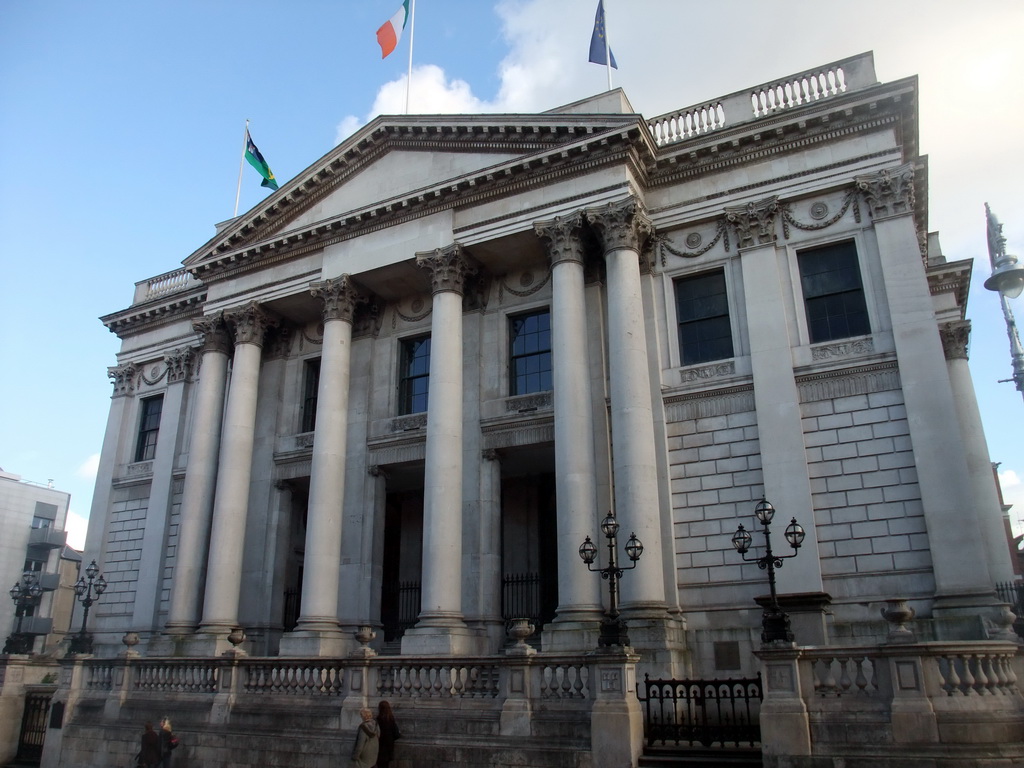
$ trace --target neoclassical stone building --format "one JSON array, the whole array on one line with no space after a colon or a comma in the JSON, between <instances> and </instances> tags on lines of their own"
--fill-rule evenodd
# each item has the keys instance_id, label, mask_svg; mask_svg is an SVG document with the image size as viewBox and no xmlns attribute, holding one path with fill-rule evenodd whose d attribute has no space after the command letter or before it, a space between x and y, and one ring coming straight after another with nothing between
<instances>
[{"instance_id":1,"label":"neoclassical stone building","mask_svg":"<svg viewBox=\"0 0 1024 768\"><path fill-rule=\"evenodd\" d=\"M212 656L229 648L228 634L241 626L250 655L346 657L358 648L357 628L372 626L378 652L421 657L500 654L509 618L529 617L539 626L530 642L545 652L580 655L595 648L608 587L577 555L587 535L606 553L598 524L609 511L644 543L643 555L621 580L621 608L643 670L710 677L756 672L765 574L734 551L730 540L739 523L754 530L754 505L764 496L776 506L776 550L792 517L807 531L802 547L778 572L779 591L800 645L880 641L888 632L878 612L891 597L910 600L923 639L981 639L1007 633L993 585L1013 579L1002 514L967 364L969 260L946 261L928 221L926 159L917 152L917 79L878 83L869 53L653 119L637 115L619 90L539 114L380 116L242 216L226 222L175 271L138 283L132 306L102 318L122 342L85 556L100 563L109 587L93 613L99 655L116 655L126 630L140 633L142 654Z\"/></svg>"}]
</instances>

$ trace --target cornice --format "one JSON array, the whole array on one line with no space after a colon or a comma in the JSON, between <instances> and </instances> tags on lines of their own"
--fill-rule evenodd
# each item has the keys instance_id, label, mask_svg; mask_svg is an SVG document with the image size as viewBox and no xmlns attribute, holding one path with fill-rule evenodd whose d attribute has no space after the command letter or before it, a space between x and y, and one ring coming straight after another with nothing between
<instances>
[{"instance_id":1,"label":"cornice","mask_svg":"<svg viewBox=\"0 0 1024 768\"><path fill-rule=\"evenodd\" d=\"M957 307L961 308L961 315L966 309L973 266L973 260L967 259L954 262L948 262L927 266L927 276L930 293L933 296L949 293L954 295Z\"/></svg>"},{"instance_id":2,"label":"cornice","mask_svg":"<svg viewBox=\"0 0 1024 768\"><path fill-rule=\"evenodd\" d=\"M202 316L202 306L208 297L204 287L191 292L162 296L155 300L132 306L128 309L102 316L100 320L111 332L123 338L123 334L127 331L137 332L160 324Z\"/></svg>"},{"instance_id":3,"label":"cornice","mask_svg":"<svg viewBox=\"0 0 1024 768\"><path fill-rule=\"evenodd\" d=\"M566 126L558 120L546 125L492 127L492 134L506 137L501 142L485 144L491 151L529 151L533 152L456 178L448 179L297 230L274 232L275 228L311 207L349 178L369 166L378 156L399 146L410 149L409 139L394 142L393 131L411 131L410 126L384 126L372 134L373 142L366 140L343 155L329 154L323 167L312 172L304 182L302 175L270 198L264 207L220 233L185 261L186 269L207 283L224 273L279 255L291 256L451 208L509 194L517 188L547 183L568 175L576 175L612 161L618 153L640 139L645 130L639 116L628 115L612 121L614 126L596 128L581 122ZM430 130L458 129L450 125L415 127L423 139L415 144L420 151L435 151L439 148L436 136L431 139ZM507 142L508 135L522 132L548 136L547 142ZM446 143L464 152L483 145L478 142ZM487 126L475 125L482 132Z\"/></svg>"}]
</instances>

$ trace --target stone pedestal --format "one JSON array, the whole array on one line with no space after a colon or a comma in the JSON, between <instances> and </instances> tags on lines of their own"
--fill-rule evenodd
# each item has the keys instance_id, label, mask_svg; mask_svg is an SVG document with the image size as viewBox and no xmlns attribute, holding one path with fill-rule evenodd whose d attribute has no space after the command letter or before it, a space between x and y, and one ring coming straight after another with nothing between
<instances>
[{"instance_id":1,"label":"stone pedestal","mask_svg":"<svg viewBox=\"0 0 1024 768\"><path fill-rule=\"evenodd\" d=\"M764 696L760 712L762 750L766 759L777 756L795 757L811 755L811 740L808 713L801 694L801 681L798 664L799 651L796 647L763 648L756 652L763 665Z\"/></svg>"},{"instance_id":2,"label":"stone pedestal","mask_svg":"<svg viewBox=\"0 0 1024 768\"><path fill-rule=\"evenodd\" d=\"M622 768L626 766L635 766L643 748L643 715L635 695L636 685L636 663L639 659L638 655L623 650L590 654L591 672L590 686L595 700L591 712L591 748L593 768Z\"/></svg>"}]
</instances>

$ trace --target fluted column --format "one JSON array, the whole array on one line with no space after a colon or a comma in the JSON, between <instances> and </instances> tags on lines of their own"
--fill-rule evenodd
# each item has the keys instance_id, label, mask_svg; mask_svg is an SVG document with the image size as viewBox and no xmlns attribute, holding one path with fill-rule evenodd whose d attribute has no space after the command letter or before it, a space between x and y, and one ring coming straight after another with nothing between
<instances>
[{"instance_id":1,"label":"fluted column","mask_svg":"<svg viewBox=\"0 0 1024 768\"><path fill-rule=\"evenodd\" d=\"M596 475L594 449L593 399L589 373L583 250L580 235L582 215L578 213L568 217L535 223L534 230L546 243L552 267L552 377L553 381L557 522L558 582L558 605L555 622L547 628L552 634L551 641L545 640L545 649L564 651L592 648L596 642L596 628L601 616L600 582L578 561L578 548L586 536L594 535L601 517L596 510ZM581 622L592 630L588 636L576 631L571 635L561 631L581 628Z\"/></svg>"},{"instance_id":2,"label":"fluted column","mask_svg":"<svg viewBox=\"0 0 1024 768\"><path fill-rule=\"evenodd\" d=\"M463 434L462 411L463 387L462 299L465 276L474 270L458 244L416 255L417 264L431 273L433 297L424 486L421 611L417 625L403 636L402 653L430 655L458 654L469 651L469 634L462 614L462 530Z\"/></svg>"},{"instance_id":3,"label":"fluted column","mask_svg":"<svg viewBox=\"0 0 1024 768\"><path fill-rule=\"evenodd\" d=\"M231 341L221 313L193 321L193 327L202 337L201 359L188 461L180 510L179 527L169 613L165 630L170 634L190 634L197 628L200 618L200 592L205 576L216 479L216 473L222 426L228 359L231 349Z\"/></svg>"},{"instance_id":4,"label":"fluted column","mask_svg":"<svg viewBox=\"0 0 1024 768\"><path fill-rule=\"evenodd\" d=\"M964 456L967 463L970 480L970 497L976 506L980 531L984 537L990 574L995 582L1012 582L1015 577L1003 514L976 396L968 364L968 348L971 326L968 320L944 323L939 329L953 391Z\"/></svg>"},{"instance_id":5,"label":"fluted column","mask_svg":"<svg viewBox=\"0 0 1024 768\"><path fill-rule=\"evenodd\" d=\"M342 524L345 486L346 448L353 314L362 294L347 274L337 279L324 281L311 286L311 293L323 302L324 328L314 441L312 456L300 617L295 631L282 637L282 655L341 655L345 645L338 621L339 572L341 557Z\"/></svg>"},{"instance_id":6,"label":"fluted column","mask_svg":"<svg viewBox=\"0 0 1024 768\"><path fill-rule=\"evenodd\" d=\"M980 605L991 605L995 598L982 537L977 535L978 521L970 495L970 478L956 429L950 430L950 420L956 418L955 398L936 325L935 310L929 289L914 219L913 167L908 165L857 178L857 183L871 209L892 323L892 329L931 552L936 589L934 612L975 613Z\"/></svg>"},{"instance_id":7,"label":"fluted column","mask_svg":"<svg viewBox=\"0 0 1024 768\"><path fill-rule=\"evenodd\" d=\"M241 585L246 523L255 431L255 420L262 347L266 330L279 322L255 301L240 309L225 312L224 319L233 329L235 337L234 359L224 421L217 476L209 559L201 632L219 637L225 635L238 623L238 608Z\"/></svg>"},{"instance_id":8,"label":"fluted column","mask_svg":"<svg viewBox=\"0 0 1024 768\"><path fill-rule=\"evenodd\" d=\"M646 547L635 569L621 580L623 614L633 616L664 619L667 615L665 596L656 456L646 332L641 292L640 251L653 228L638 200L631 199L586 211L587 219L602 238L607 272L608 336L615 505L623 539L635 532Z\"/></svg>"}]
</instances>

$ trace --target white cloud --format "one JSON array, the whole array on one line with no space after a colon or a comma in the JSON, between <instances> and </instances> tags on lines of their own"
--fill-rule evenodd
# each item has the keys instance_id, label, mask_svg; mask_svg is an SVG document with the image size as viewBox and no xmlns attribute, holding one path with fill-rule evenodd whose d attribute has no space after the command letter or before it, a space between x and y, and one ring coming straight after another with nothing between
<instances>
[{"instance_id":1,"label":"white cloud","mask_svg":"<svg viewBox=\"0 0 1024 768\"><path fill-rule=\"evenodd\" d=\"M1004 492L1009 488L1020 485L1021 481L1015 470L1003 470L998 473L999 480Z\"/></svg>"},{"instance_id":2,"label":"white cloud","mask_svg":"<svg viewBox=\"0 0 1024 768\"><path fill-rule=\"evenodd\" d=\"M95 480L98 470L100 459L100 453L90 455L84 463L80 465L76 471L76 475L81 478L91 480Z\"/></svg>"},{"instance_id":3,"label":"white cloud","mask_svg":"<svg viewBox=\"0 0 1024 768\"><path fill-rule=\"evenodd\" d=\"M81 516L74 512L69 510L65 526L67 534L67 541L68 545L75 549L80 551L84 549L86 537L88 522L87 518Z\"/></svg>"}]
</instances>

